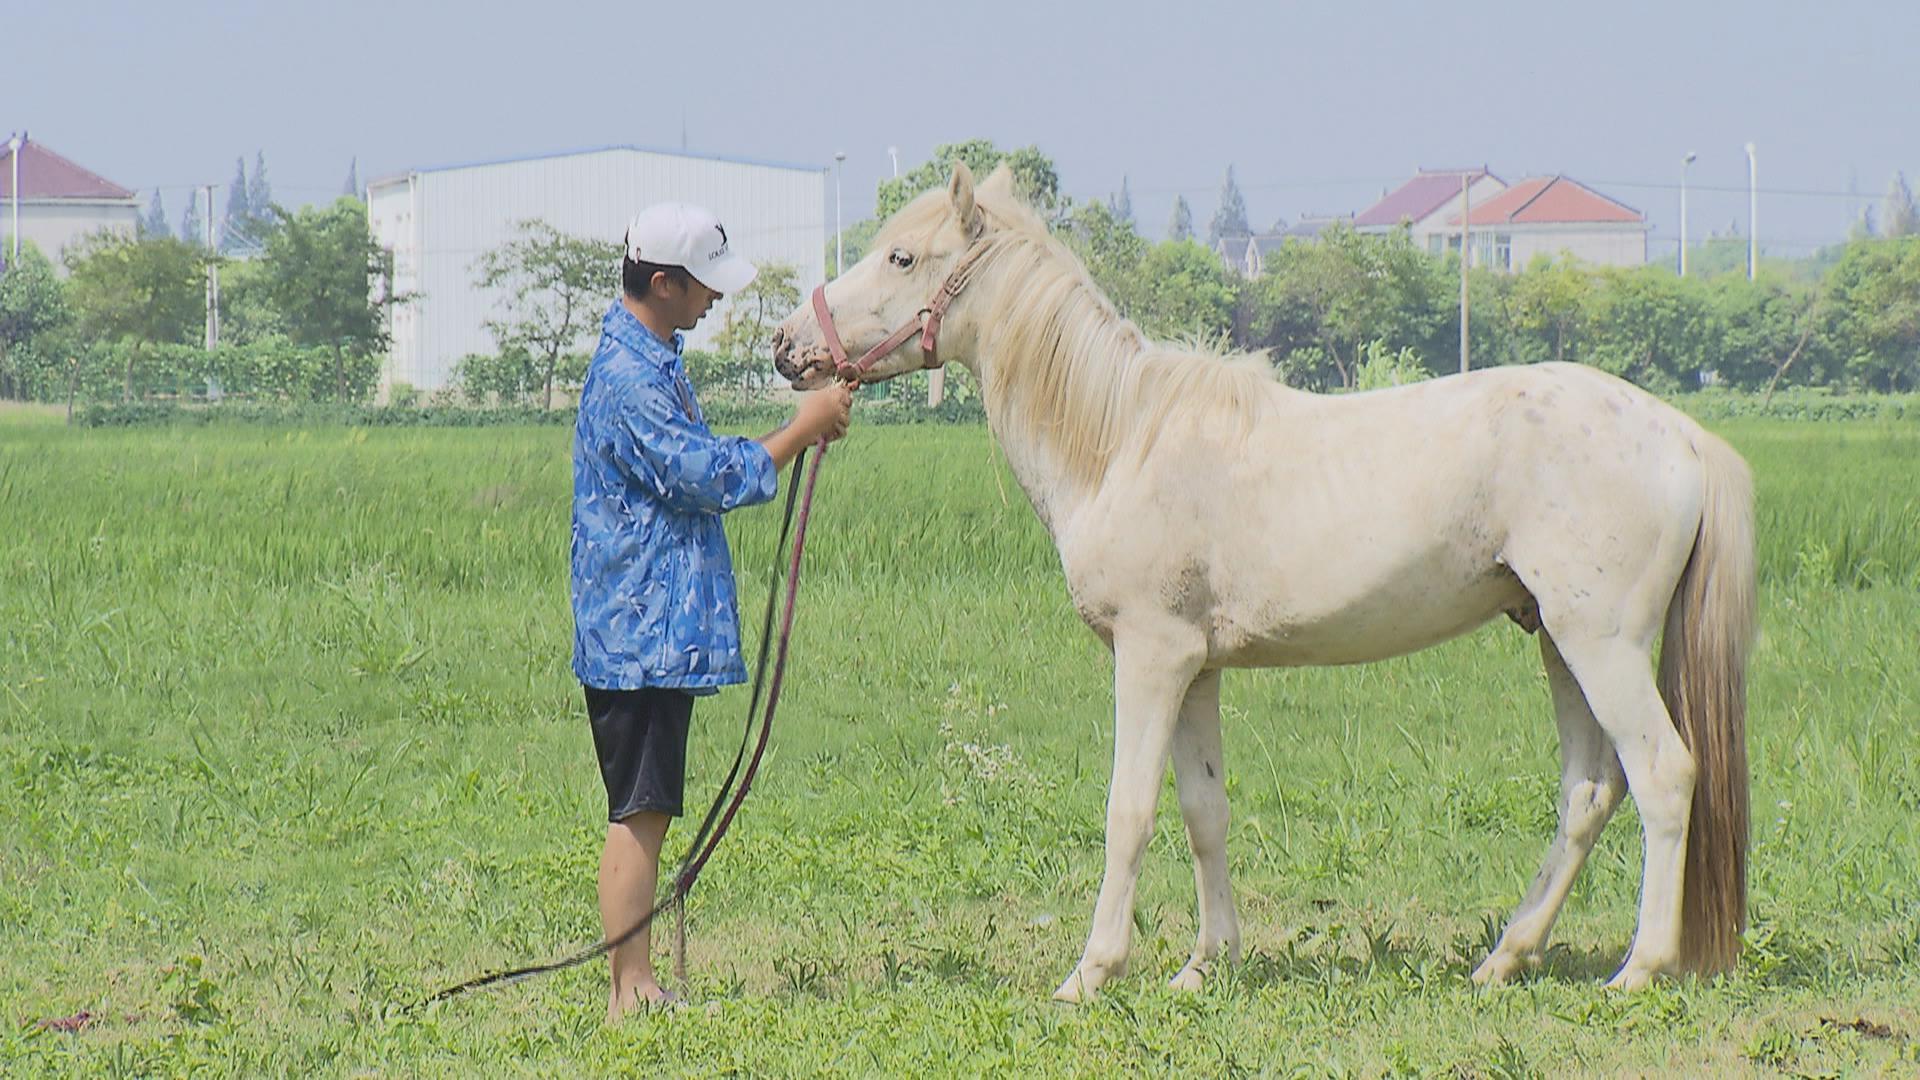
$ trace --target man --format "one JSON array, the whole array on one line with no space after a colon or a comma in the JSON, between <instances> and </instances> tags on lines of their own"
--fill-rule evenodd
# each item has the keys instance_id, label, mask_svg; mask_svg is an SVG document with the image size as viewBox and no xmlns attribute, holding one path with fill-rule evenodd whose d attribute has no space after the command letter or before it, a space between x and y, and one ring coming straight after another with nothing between
<instances>
[{"instance_id":1,"label":"man","mask_svg":"<svg viewBox=\"0 0 1920 1080\"><path fill-rule=\"evenodd\" d=\"M694 698L745 680L734 578L720 515L774 498L778 471L818 439L838 440L849 425L850 391L840 386L805 396L788 424L758 440L717 436L707 427L682 363L682 331L693 328L717 300L750 284L757 270L730 247L725 229L711 212L687 204L663 204L646 209L628 224L621 298L608 309L581 396L575 436L571 590L575 618L574 669L583 686L608 802L608 828L599 871L599 907L608 939L632 929L654 905L660 853L670 820L682 813L686 743ZM611 952L610 1021L630 1010L673 1000L654 975L647 931Z\"/></svg>"}]
</instances>

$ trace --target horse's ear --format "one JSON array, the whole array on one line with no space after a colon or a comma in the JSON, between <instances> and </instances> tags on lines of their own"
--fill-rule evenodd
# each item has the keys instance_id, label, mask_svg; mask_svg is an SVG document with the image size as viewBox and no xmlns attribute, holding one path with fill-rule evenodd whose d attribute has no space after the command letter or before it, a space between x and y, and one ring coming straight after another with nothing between
<instances>
[{"instance_id":1,"label":"horse's ear","mask_svg":"<svg viewBox=\"0 0 1920 1080\"><path fill-rule=\"evenodd\" d=\"M961 222L964 230L970 235L976 231L979 223L979 213L975 199L975 185L972 172L964 162L956 162L949 188L949 193L957 216Z\"/></svg>"},{"instance_id":2,"label":"horse's ear","mask_svg":"<svg viewBox=\"0 0 1920 1080\"><path fill-rule=\"evenodd\" d=\"M978 190L981 194L998 196L1011 200L1016 199L1014 176L1010 167L1003 162L995 167L988 177L980 183Z\"/></svg>"}]
</instances>

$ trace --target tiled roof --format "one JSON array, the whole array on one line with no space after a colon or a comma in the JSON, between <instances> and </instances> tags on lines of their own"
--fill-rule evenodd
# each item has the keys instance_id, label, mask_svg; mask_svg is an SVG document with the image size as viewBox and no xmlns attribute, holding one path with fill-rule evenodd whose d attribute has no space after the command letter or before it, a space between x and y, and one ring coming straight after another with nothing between
<instances>
[{"instance_id":1,"label":"tiled roof","mask_svg":"<svg viewBox=\"0 0 1920 1080\"><path fill-rule=\"evenodd\" d=\"M1342 224L1350 226L1354 223L1353 218L1342 215L1323 215L1313 216L1303 215L1299 221L1287 227L1283 232L1289 237L1316 238L1327 229L1337 224Z\"/></svg>"},{"instance_id":2,"label":"tiled roof","mask_svg":"<svg viewBox=\"0 0 1920 1080\"><path fill-rule=\"evenodd\" d=\"M1410 180L1385 196L1378 202L1355 216L1352 223L1357 227L1398 225L1403 220L1416 222L1424 219L1445 206L1449 200L1458 199L1464 181L1475 181L1491 174L1484 166L1476 169L1420 171Z\"/></svg>"},{"instance_id":3,"label":"tiled roof","mask_svg":"<svg viewBox=\"0 0 1920 1080\"><path fill-rule=\"evenodd\" d=\"M59 199L132 199L134 193L99 176L29 138L19 150L20 197L24 200ZM0 139L0 199L11 199L13 167L4 139Z\"/></svg>"},{"instance_id":4,"label":"tiled roof","mask_svg":"<svg viewBox=\"0 0 1920 1080\"><path fill-rule=\"evenodd\" d=\"M1470 213L1470 225L1475 226L1532 224L1644 223L1643 213L1597 192L1565 176L1549 176L1525 180L1473 207ZM1459 224L1459 214L1450 217L1450 224Z\"/></svg>"},{"instance_id":5,"label":"tiled roof","mask_svg":"<svg viewBox=\"0 0 1920 1080\"><path fill-rule=\"evenodd\" d=\"M431 173L489 166L511 164L619 151L671 156L812 173L825 173L828 165L794 163L776 160L631 144L612 144L525 155L503 156L422 167L377 177L369 183L368 187L380 187L403 181L411 173Z\"/></svg>"}]
</instances>

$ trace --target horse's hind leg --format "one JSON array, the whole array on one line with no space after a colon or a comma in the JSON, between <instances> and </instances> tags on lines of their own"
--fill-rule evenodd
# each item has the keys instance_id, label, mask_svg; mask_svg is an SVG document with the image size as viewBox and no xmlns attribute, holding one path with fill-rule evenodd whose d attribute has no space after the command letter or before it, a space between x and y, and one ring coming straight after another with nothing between
<instances>
[{"instance_id":1,"label":"horse's hind leg","mask_svg":"<svg viewBox=\"0 0 1920 1080\"><path fill-rule=\"evenodd\" d=\"M1509 922L1495 949L1472 974L1476 983L1501 982L1538 963L1553 926L1574 881L1627 787L1618 757L1549 634L1538 635L1554 704L1562 756L1558 828L1541 868Z\"/></svg>"},{"instance_id":2,"label":"horse's hind leg","mask_svg":"<svg viewBox=\"0 0 1920 1080\"><path fill-rule=\"evenodd\" d=\"M1219 709L1220 671L1203 672L1189 687L1179 713L1173 744L1173 758L1181 807L1194 860L1197 895L1197 938L1192 957L1170 984L1176 989L1197 990L1203 986L1210 962L1223 952L1231 963L1238 960L1239 932L1226 859L1226 839L1229 811L1224 782Z\"/></svg>"},{"instance_id":3,"label":"horse's hind leg","mask_svg":"<svg viewBox=\"0 0 1920 1080\"><path fill-rule=\"evenodd\" d=\"M1632 990L1645 985L1658 975L1681 972L1681 915L1683 872L1696 767L1657 690L1651 669L1649 641L1618 634L1583 639L1561 634L1556 643L1618 757L1643 822L1644 862L1638 929L1626 961L1608 986Z\"/></svg>"}]
</instances>

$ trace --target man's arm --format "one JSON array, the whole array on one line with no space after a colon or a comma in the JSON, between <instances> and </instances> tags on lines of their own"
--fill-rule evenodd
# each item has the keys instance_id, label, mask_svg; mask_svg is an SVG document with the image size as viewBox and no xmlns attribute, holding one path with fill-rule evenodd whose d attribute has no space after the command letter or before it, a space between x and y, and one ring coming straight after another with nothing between
<instances>
[{"instance_id":1,"label":"man's arm","mask_svg":"<svg viewBox=\"0 0 1920 1080\"><path fill-rule=\"evenodd\" d=\"M777 489L777 467L766 450L752 440L734 436L716 436L685 413L676 394L658 385L640 384L627 388L609 416L600 422L600 430L613 440L609 451L624 471L666 506L683 513L718 513L771 500Z\"/></svg>"}]
</instances>

